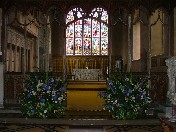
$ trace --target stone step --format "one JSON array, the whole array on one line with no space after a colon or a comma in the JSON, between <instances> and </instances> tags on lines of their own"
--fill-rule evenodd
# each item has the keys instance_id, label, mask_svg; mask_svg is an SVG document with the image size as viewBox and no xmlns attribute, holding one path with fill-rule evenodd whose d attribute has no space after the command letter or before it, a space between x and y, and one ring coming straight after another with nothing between
<instances>
[{"instance_id":1,"label":"stone step","mask_svg":"<svg viewBox=\"0 0 176 132\"><path fill-rule=\"evenodd\" d=\"M172 116L172 114L170 113L159 113L156 115L160 118L171 118Z\"/></svg>"},{"instance_id":2,"label":"stone step","mask_svg":"<svg viewBox=\"0 0 176 132\"><path fill-rule=\"evenodd\" d=\"M0 113L6 113L9 114L7 113L17 114L21 114L21 111L17 109L0 109Z\"/></svg>"},{"instance_id":3,"label":"stone step","mask_svg":"<svg viewBox=\"0 0 176 132\"><path fill-rule=\"evenodd\" d=\"M163 104L161 105L159 105L159 110L162 111L158 113L158 117L160 117L171 118L172 116L173 109L171 105Z\"/></svg>"},{"instance_id":4,"label":"stone step","mask_svg":"<svg viewBox=\"0 0 176 132\"><path fill-rule=\"evenodd\" d=\"M172 106L166 105L159 105L159 110L160 110L166 113L166 112L171 111L172 111Z\"/></svg>"}]
</instances>

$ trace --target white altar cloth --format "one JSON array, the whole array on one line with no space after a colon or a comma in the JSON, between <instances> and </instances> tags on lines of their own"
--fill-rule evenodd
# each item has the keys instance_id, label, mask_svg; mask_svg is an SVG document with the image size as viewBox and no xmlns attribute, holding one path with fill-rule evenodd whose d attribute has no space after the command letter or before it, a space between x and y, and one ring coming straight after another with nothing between
<instances>
[{"instance_id":1,"label":"white altar cloth","mask_svg":"<svg viewBox=\"0 0 176 132\"><path fill-rule=\"evenodd\" d=\"M74 75L74 79L77 80L97 80L100 78L98 77L102 75L102 73L101 69L73 69L73 73L72 74Z\"/></svg>"}]
</instances>

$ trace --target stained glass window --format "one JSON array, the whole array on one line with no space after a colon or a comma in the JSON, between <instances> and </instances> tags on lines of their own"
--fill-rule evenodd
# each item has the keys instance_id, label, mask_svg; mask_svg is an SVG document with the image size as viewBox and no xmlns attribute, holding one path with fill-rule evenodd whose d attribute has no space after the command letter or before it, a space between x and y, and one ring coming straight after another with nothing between
<instances>
[{"instance_id":1,"label":"stained glass window","mask_svg":"<svg viewBox=\"0 0 176 132\"><path fill-rule=\"evenodd\" d=\"M108 55L108 16L107 11L106 11L102 8L94 8L91 13L87 15L81 8L74 8L68 12L66 19L67 28L66 29L66 55Z\"/></svg>"}]
</instances>

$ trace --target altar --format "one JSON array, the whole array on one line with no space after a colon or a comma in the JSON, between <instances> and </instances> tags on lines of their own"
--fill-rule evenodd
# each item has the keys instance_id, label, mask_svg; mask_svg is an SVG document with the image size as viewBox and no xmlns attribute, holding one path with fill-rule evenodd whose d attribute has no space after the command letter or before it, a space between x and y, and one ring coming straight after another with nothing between
<instances>
[{"instance_id":1,"label":"altar","mask_svg":"<svg viewBox=\"0 0 176 132\"><path fill-rule=\"evenodd\" d=\"M100 69L73 69L72 75L73 73L73 78L71 79L76 80L98 80L102 77L103 73L102 75L102 70Z\"/></svg>"}]
</instances>

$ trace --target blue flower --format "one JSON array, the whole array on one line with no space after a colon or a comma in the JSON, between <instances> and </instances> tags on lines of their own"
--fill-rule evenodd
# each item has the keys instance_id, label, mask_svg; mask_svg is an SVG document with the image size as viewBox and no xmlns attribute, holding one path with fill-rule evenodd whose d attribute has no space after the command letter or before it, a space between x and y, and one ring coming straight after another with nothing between
<instances>
[{"instance_id":1,"label":"blue flower","mask_svg":"<svg viewBox=\"0 0 176 132\"><path fill-rule=\"evenodd\" d=\"M50 90L50 86L45 84L43 86L46 91L49 91Z\"/></svg>"},{"instance_id":2,"label":"blue flower","mask_svg":"<svg viewBox=\"0 0 176 132\"><path fill-rule=\"evenodd\" d=\"M48 86L51 82L51 79L49 77L48 82Z\"/></svg>"},{"instance_id":3,"label":"blue flower","mask_svg":"<svg viewBox=\"0 0 176 132\"><path fill-rule=\"evenodd\" d=\"M128 93L132 93L132 90L130 89L128 89Z\"/></svg>"},{"instance_id":4,"label":"blue flower","mask_svg":"<svg viewBox=\"0 0 176 132\"><path fill-rule=\"evenodd\" d=\"M32 109L31 112L34 113L35 111L36 110Z\"/></svg>"},{"instance_id":5,"label":"blue flower","mask_svg":"<svg viewBox=\"0 0 176 132\"><path fill-rule=\"evenodd\" d=\"M44 103L45 101L44 97L43 99L42 97L40 100L41 103Z\"/></svg>"},{"instance_id":6,"label":"blue flower","mask_svg":"<svg viewBox=\"0 0 176 132\"><path fill-rule=\"evenodd\" d=\"M108 107L109 109L113 109L113 106L109 104Z\"/></svg>"},{"instance_id":7,"label":"blue flower","mask_svg":"<svg viewBox=\"0 0 176 132\"><path fill-rule=\"evenodd\" d=\"M115 87L112 85L113 86L109 86L111 90L113 93L114 94L116 94L116 90L117 91Z\"/></svg>"},{"instance_id":8,"label":"blue flower","mask_svg":"<svg viewBox=\"0 0 176 132\"><path fill-rule=\"evenodd\" d=\"M99 93L100 97L104 97L102 98L106 97L107 93L104 91L100 91Z\"/></svg>"},{"instance_id":9,"label":"blue flower","mask_svg":"<svg viewBox=\"0 0 176 132\"><path fill-rule=\"evenodd\" d=\"M52 99L55 100L57 100L58 96L57 94L53 95L52 94Z\"/></svg>"},{"instance_id":10,"label":"blue flower","mask_svg":"<svg viewBox=\"0 0 176 132\"><path fill-rule=\"evenodd\" d=\"M29 99L31 97L31 93L28 93L27 96Z\"/></svg>"}]
</instances>

